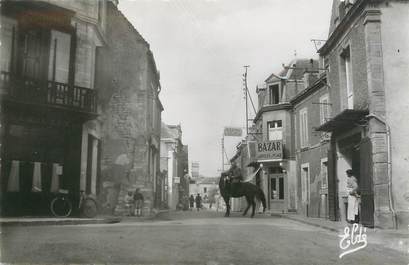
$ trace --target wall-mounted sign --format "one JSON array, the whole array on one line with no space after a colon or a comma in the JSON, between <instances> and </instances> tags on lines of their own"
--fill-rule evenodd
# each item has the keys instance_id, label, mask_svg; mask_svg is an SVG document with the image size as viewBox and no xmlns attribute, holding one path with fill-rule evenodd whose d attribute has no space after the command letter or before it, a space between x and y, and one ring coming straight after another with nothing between
<instances>
[{"instance_id":1,"label":"wall-mounted sign","mask_svg":"<svg viewBox=\"0 0 409 265\"><path fill-rule=\"evenodd\" d=\"M174 177L174 182L175 184L179 184L180 182L180 177Z\"/></svg>"},{"instance_id":2,"label":"wall-mounted sign","mask_svg":"<svg viewBox=\"0 0 409 265\"><path fill-rule=\"evenodd\" d=\"M241 137L242 135L242 128L238 127L225 127L224 130L224 136L226 136Z\"/></svg>"},{"instance_id":3,"label":"wall-mounted sign","mask_svg":"<svg viewBox=\"0 0 409 265\"><path fill-rule=\"evenodd\" d=\"M283 158L283 147L282 140L276 140L274 141L267 141L257 142L256 145L256 160L258 161L273 160L279 160Z\"/></svg>"}]
</instances>

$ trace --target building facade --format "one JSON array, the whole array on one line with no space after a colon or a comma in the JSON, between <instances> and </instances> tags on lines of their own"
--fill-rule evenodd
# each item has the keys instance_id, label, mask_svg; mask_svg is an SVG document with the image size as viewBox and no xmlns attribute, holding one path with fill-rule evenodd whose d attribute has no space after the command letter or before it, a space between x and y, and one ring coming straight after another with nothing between
<instances>
[{"instance_id":1,"label":"building facade","mask_svg":"<svg viewBox=\"0 0 409 265\"><path fill-rule=\"evenodd\" d=\"M409 104L407 100L409 78L407 74L409 69L408 50L403 48L409 45L407 34L409 27L408 15L409 5L408 1L374 1L368 0L346 1L334 0L330 25L329 38L319 52L324 59L328 68L328 78L333 118L318 128L319 131L332 132L330 151L328 158L328 188L334 190L334 198L330 200L330 217L334 220L344 220L345 212L346 181L345 170L351 167L358 179L361 196L360 222L365 225L386 228L406 227L408 220L408 189L409 181L406 176L408 167L407 150L402 146L407 146L408 129L404 117Z\"/></svg>"},{"instance_id":2,"label":"building facade","mask_svg":"<svg viewBox=\"0 0 409 265\"><path fill-rule=\"evenodd\" d=\"M167 125L162 122L162 128L160 144L161 144L160 169L162 175L166 180L162 182L161 186L162 192L162 200L167 202L168 207L175 210L177 205L184 195L188 195L189 189L188 185L189 181L187 177L188 167L188 161L187 146L183 145L182 140L182 130L180 125Z\"/></svg>"},{"instance_id":3,"label":"building facade","mask_svg":"<svg viewBox=\"0 0 409 265\"><path fill-rule=\"evenodd\" d=\"M256 131L262 134L255 134L258 143L266 143L274 141L282 146L281 154L278 158L258 159L257 162L263 164L262 180L265 194L267 198L268 207L271 211L284 212L295 211L297 207L297 171L295 151L294 130L294 121L292 105L290 101L295 95L304 89L304 72L307 68L311 70L318 67L316 60L297 59L291 62L290 65L278 74L271 74L265 81L265 85L257 88L258 100L259 109L254 120Z\"/></svg>"},{"instance_id":4,"label":"building facade","mask_svg":"<svg viewBox=\"0 0 409 265\"><path fill-rule=\"evenodd\" d=\"M102 149L101 160L101 176L103 193L100 198L102 204L116 214L124 214L124 197L127 192L139 188L145 199L144 212L148 214L157 205L155 201L160 160L160 137L161 113L164 109L158 96L161 90L160 77L149 45L118 9L115 3L109 2L107 6L107 25L105 35L107 45L97 50L97 67L96 71L97 77L96 81L100 89L99 98L101 114L98 120L101 132Z\"/></svg>"},{"instance_id":5,"label":"building facade","mask_svg":"<svg viewBox=\"0 0 409 265\"><path fill-rule=\"evenodd\" d=\"M326 83L326 76L324 71L318 78L318 71L310 72L304 72L304 82L306 88L296 95L291 101L293 108L295 139L295 149L297 168L297 212L309 217L314 217L329 218L327 166L328 162L327 158L329 146L330 134L325 132L318 132L314 130L331 118L331 104L329 100L329 88Z\"/></svg>"},{"instance_id":6,"label":"building facade","mask_svg":"<svg viewBox=\"0 0 409 265\"><path fill-rule=\"evenodd\" d=\"M98 112L97 93L99 89L95 82L95 56L97 48L104 45L106 1L51 1L1 1L1 51L0 60L1 128L1 195L2 214L9 215L49 214L49 202L54 193L62 189L67 190L73 199L78 199L81 190L96 196L99 190L98 159L100 155L100 135L96 128Z\"/></svg>"}]
</instances>

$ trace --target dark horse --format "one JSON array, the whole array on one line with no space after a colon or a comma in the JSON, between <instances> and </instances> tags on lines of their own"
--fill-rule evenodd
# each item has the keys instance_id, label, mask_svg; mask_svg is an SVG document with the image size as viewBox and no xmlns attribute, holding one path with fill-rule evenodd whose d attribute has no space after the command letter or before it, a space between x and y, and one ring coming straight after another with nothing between
<instances>
[{"instance_id":1,"label":"dark horse","mask_svg":"<svg viewBox=\"0 0 409 265\"><path fill-rule=\"evenodd\" d=\"M222 173L219 183L220 192L225 202L226 206L226 211L225 215L227 218L230 214L230 204L229 202L231 197L236 198L240 197L245 196L247 202L247 206L244 212L243 211L243 216L245 216L249 209L252 205L252 212L251 217L254 217L255 213L256 204L255 202L255 198L259 199L262 203L263 207L263 213L266 209L266 201L264 193L259 187L251 183L247 182L242 182L234 184L230 183L230 178L226 174ZM234 185L234 189L230 189L231 185Z\"/></svg>"}]
</instances>

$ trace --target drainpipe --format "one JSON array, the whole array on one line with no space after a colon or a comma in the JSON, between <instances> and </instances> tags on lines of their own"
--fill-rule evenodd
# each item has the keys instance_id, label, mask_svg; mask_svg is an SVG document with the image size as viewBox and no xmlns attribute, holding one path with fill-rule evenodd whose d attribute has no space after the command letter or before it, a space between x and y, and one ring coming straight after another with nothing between
<instances>
[{"instance_id":1,"label":"drainpipe","mask_svg":"<svg viewBox=\"0 0 409 265\"><path fill-rule=\"evenodd\" d=\"M396 212L394 208L392 193L392 176L391 155L392 152L391 147L391 137L390 128L386 121L384 119L373 113L371 113L365 117L370 118L375 118L386 126L387 144L387 157L388 177L388 188L389 206L393 216L393 224L395 229L397 229L397 217Z\"/></svg>"}]
</instances>

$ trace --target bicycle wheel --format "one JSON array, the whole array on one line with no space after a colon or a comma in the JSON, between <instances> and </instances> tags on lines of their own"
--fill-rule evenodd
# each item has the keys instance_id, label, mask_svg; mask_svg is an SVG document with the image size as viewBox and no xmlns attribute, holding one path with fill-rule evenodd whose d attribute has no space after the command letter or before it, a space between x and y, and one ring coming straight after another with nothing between
<instances>
[{"instance_id":1,"label":"bicycle wheel","mask_svg":"<svg viewBox=\"0 0 409 265\"><path fill-rule=\"evenodd\" d=\"M82 204L81 210L83 215L84 216L88 218L92 218L96 216L98 211L97 204L94 199L89 198L85 198Z\"/></svg>"},{"instance_id":2,"label":"bicycle wheel","mask_svg":"<svg viewBox=\"0 0 409 265\"><path fill-rule=\"evenodd\" d=\"M72 205L68 198L62 197L55 197L51 202L50 208L53 215L57 217L66 217L70 215L72 210Z\"/></svg>"}]
</instances>

